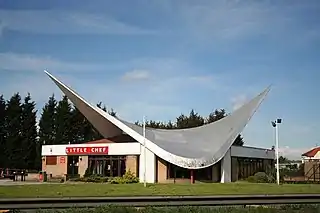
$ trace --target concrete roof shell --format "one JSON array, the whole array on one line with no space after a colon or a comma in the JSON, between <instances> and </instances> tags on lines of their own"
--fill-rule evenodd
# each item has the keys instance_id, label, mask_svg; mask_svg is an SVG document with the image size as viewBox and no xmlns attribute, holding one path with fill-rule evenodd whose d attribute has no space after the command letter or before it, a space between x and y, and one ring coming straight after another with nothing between
<instances>
[{"instance_id":1,"label":"concrete roof shell","mask_svg":"<svg viewBox=\"0 0 320 213\"><path fill-rule=\"evenodd\" d=\"M193 169L205 168L214 164L221 160L232 145L237 136L241 133L270 90L270 87L267 88L257 96L229 115L218 121L198 127L186 129L178 129L170 130L146 128L146 138L143 137L143 129L139 126L134 124L117 118L110 115L99 108L90 104L70 88L46 71L46 73L78 109L105 138L112 137L121 134L122 131L126 133L143 145L157 156L171 163L184 168Z\"/></svg>"}]
</instances>

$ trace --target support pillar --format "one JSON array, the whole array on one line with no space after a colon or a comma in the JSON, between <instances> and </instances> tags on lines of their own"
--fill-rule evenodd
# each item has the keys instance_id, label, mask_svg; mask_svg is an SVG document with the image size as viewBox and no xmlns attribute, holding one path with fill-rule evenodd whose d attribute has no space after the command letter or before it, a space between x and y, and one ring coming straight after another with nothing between
<instances>
[{"instance_id":1,"label":"support pillar","mask_svg":"<svg viewBox=\"0 0 320 213\"><path fill-rule=\"evenodd\" d=\"M231 153L230 149L229 149L221 161L221 183L226 183L231 182Z\"/></svg>"},{"instance_id":2,"label":"support pillar","mask_svg":"<svg viewBox=\"0 0 320 213\"><path fill-rule=\"evenodd\" d=\"M156 157L154 153L153 153L148 149L147 148L145 153L143 145L141 145L141 151L139 163L139 177L140 183L144 183L144 172L146 171L146 183L155 183L156 179ZM144 153L146 156L146 161L144 161ZM146 170L145 169L146 167Z\"/></svg>"},{"instance_id":3,"label":"support pillar","mask_svg":"<svg viewBox=\"0 0 320 213\"><path fill-rule=\"evenodd\" d=\"M195 180L194 179L194 171L192 168L190 171L190 180L191 184L194 184Z\"/></svg>"}]
</instances>

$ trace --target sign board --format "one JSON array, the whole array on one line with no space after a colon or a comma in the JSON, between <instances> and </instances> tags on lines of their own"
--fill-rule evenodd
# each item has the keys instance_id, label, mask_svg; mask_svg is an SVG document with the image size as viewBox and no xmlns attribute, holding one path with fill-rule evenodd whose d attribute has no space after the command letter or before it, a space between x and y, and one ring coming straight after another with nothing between
<instances>
[{"instance_id":1,"label":"sign board","mask_svg":"<svg viewBox=\"0 0 320 213\"><path fill-rule=\"evenodd\" d=\"M93 147L66 147L66 151L65 149L67 155L100 155L104 154L107 155L108 153L108 146L97 146Z\"/></svg>"},{"instance_id":2,"label":"sign board","mask_svg":"<svg viewBox=\"0 0 320 213\"><path fill-rule=\"evenodd\" d=\"M60 164L64 164L65 162L65 157L60 157Z\"/></svg>"}]
</instances>

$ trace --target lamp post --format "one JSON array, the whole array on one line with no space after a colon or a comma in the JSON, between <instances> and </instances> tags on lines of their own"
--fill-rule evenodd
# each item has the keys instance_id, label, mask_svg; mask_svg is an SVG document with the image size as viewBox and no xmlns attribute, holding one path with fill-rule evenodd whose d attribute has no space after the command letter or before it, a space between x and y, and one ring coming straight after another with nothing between
<instances>
[{"instance_id":1,"label":"lamp post","mask_svg":"<svg viewBox=\"0 0 320 213\"><path fill-rule=\"evenodd\" d=\"M146 131L145 127L146 129L145 122L145 116L143 116L143 136L144 140L143 138L144 153L144 187L146 187L146 147L145 143L146 145L146 139L145 141L146 137Z\"/></svg>"},{"instance_id":2,"label":"lamp post","mask_svg":"<svg viewBox=\"0 0 320 213\"><path fill-rule=\"evenodd\" d=\"M279 186L280 182L280 178L279 163L279 137L278 128L278 124L281 124L282 120L282 119L277 118L279 119L274 120L276 121L271 121L272 126L275 130L275 136L276 152L276 169L277 173L276 175L277 179L277 183Z\"/></svg>"}]
</instances>

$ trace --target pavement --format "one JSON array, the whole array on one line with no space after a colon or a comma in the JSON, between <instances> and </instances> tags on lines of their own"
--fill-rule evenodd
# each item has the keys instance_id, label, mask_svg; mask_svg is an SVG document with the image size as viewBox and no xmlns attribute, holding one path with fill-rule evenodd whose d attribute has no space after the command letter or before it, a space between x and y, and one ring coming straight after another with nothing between
<instances>
[{"instance_id":1,"label":"pavement","mask_svg":"<svg viewBox=\"0 0 320 213\"><path fill-rule=\"evenodd\" d=\"M39 184L43 184L42 182L34 181L15 181L8 179L1 179L0 182L0 186L5 186L20 185L30 185Z\"/></svg>"}]
</instances>

